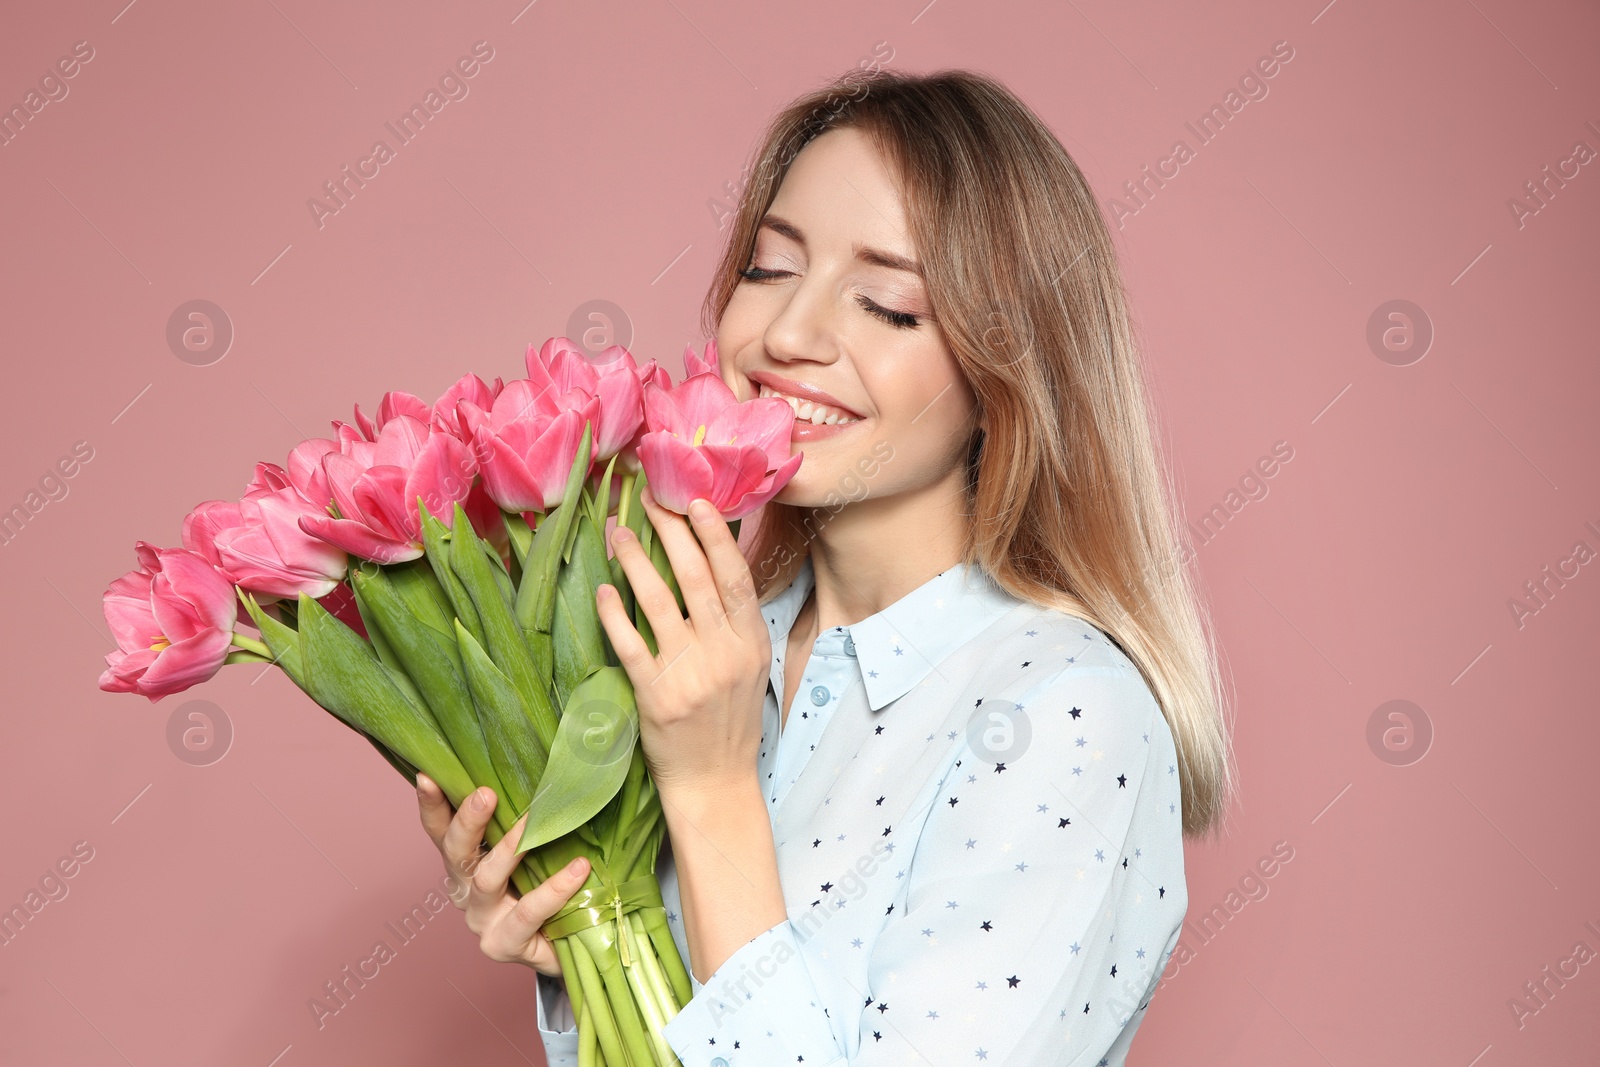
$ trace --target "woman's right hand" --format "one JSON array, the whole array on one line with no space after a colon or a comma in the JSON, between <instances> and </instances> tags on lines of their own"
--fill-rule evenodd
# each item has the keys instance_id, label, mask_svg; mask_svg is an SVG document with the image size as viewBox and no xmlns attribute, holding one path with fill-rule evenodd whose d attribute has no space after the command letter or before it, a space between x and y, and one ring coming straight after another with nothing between
<instances>
[{"instance_id":1,"label":"woman's right hand","mask_svg":"<svg viewBox=\"0 0 1600 1067\"><path fill-rule=\"evenodd\" d=\"M465 800L460 811L453 811L439 786L420 772L416 779L422 825L441 853L450 882L450 898L465 914L467 928L480 937L480 949L492 960L526 964L545 976L560 976L561 970L551 942L539 929L582 887L588 873L588 860L579 857L576 871L570 866L554 874L521 898L512 895L507 883L520 858L513 850L520 839L525 816L488 852L481 851L485 831L498 800L493 790L483 786Z\"/></svg>"}]
</instances>

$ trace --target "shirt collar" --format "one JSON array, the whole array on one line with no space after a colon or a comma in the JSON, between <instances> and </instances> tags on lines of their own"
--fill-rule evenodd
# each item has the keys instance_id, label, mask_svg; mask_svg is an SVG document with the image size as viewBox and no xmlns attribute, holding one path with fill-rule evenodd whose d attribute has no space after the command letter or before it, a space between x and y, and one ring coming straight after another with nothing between
<instances>
[{"instance_id":1,"label":"shirt collar","mask_svg":"<svg viewBox=\"0 0 1600 1067\"><path fill-rule=\"evenodd\" d=\"M875 711L900 698L932 673L951 654L1020 602L1000 588L978 565L960 562L930 579L885 609L843 629L853 642L870 709ZM763 607L775 646L785 644L800 610L814 585L814 570L808 554L790 586Z\"/></svg>"}]
</instances>

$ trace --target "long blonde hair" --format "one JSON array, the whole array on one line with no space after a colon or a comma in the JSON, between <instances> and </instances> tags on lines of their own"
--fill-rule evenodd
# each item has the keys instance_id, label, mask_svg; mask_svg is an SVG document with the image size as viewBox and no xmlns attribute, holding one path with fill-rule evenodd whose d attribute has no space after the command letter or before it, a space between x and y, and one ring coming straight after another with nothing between
<instances>
[{"instance_id":1,"label":"long blonde hair","mask_svg":"<svg viewBox=\"0 0 1600 1067\"><path fill-rule=\"evenodd\" d=\"M753 252L758 227L792 161L806 143L829 128L854 127L871 136L901 181L913 241L923 264L929 296L945 337L986 415L987 431L976 431L967 461L970 515L964 554L1014 597L1084 619L1107 633L1138 667L1159 703L1177 743L1185 834L1196 838L1219 828L1235 779L1216 652L1174 517L1173 492L1159 457L1133 328L1111 237L1093 192L1068 152L1025 104L993 78L961 70L922 75L856 70L794 101L773 120L753 158L725 250L702 309L703 326L712 335ZM746 548L763 602L789 585L803 562L816 509L768 503Z\"/></svg>"}]
</instances>

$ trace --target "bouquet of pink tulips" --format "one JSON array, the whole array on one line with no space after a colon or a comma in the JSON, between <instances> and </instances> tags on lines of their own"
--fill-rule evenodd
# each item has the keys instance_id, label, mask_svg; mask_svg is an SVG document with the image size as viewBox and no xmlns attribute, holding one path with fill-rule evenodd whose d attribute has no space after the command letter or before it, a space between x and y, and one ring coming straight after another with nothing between
<instances>
[{"instance_id":1,"label":"bouquet of pink tulips","mask_svg":"<svg viewBox=\"0 0 1600 1067\"><path fill-rule=\"evenodd\" d=\"M413 784L419 771L436 781L454 805L485 784L500 796L487 836L497 842L526 814L515 883L524 894L581 854L590 861L587 883L544 928L557 953L579 1027L580 1062L625 1067L678 1063L661 1030L691 996L690 980L665 919L654 869L666 823L643 757L634 691L606 638L595 604L599 585L613 584L653 652L655 640L604 537L609 519L632 529L675 594L670 565L638 499L646 481L661 506L680 512L704 496L734 525L782 489L802 460L789 454L793 409L772 397L740 403L719 376L714 341L703 359L686 351L687 378L676 386L653 359L642 367L620 346L591 359L566 337L527 352L527 378L502 384L467 374L431 405L407 393L388 392L372 421L356 406L354 426L334 421L335 437L298 444L284 466L261 462L239 502L203 502L183 520L181 549L135 544L140 567L111 584L103 605L120 649L109 654L100 688L158 699L211 678L225 663L275 663L317 703L363 736ZM241 606L257 632L239 630Z\"/></svg>"}]
</instances>

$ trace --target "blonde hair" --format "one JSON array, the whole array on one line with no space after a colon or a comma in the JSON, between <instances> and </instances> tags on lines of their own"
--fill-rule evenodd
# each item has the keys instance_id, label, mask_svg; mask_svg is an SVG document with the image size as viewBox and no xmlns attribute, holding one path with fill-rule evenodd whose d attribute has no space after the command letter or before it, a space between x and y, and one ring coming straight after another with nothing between
<instances>
[{"instance_id":1,"label":"blonde hair","mask_svg":"<svg viewBox=\"0 0 1600 1067\"><path fill-rule=\"evenodd\" d=\"M1215 648L1174 516L1173 491L1160 462L1133 329L1115 251L1097 200L1076 164L1048 128L1008 89L986 76L959 70L920 75L878 70L851 73L794 101L774 119L758 149L701 316L708 334L714 331L753 252L757 229L794 157L811 139L831 128L854 127L871 137L900 179L933 310L986 418L986 431L976 430L967 461L970 514L964 554L1010 595L1084 619L1109 634L1144 675L1173 733L1179 760L1184 832L1194 838L1219 828L1235 779ZM770 502L757 513L758 528L746 548L763 602L788 586L803 563L817 510Z\"/></svg>"}]
</instances>

